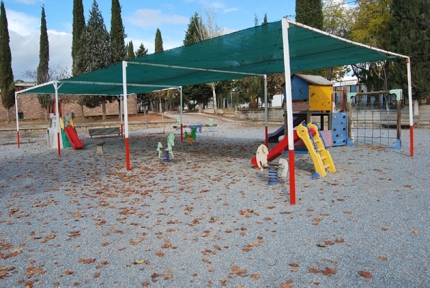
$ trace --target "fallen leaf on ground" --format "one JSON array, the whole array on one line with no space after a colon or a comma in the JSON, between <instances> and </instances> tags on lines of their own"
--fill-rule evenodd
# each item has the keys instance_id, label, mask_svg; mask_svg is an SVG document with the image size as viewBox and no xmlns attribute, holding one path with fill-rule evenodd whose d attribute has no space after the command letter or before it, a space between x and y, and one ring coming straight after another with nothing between
<instances>
[{"instance_id":1,"label":"fallen leaf on ground","mask_svg":"<svg viewBox=\"0 0 430 288\"><path fill-rule=\"evenodd\" d=\"M320 271L324 274L324 275L329 277L330 276L334 274L336 274L336 268L332 269L328 267L326 267L325 270Z\"/></svg>"},{"instance_id":2,"label":"fallen leaf on ground","mask_svg":"<svg viewBox=\"0 0 430 288\"><path fill-rule=\"evenodd\" d=\"M315 274L317 274L321 272L320 270L313 268L309 268L309 272Z\"/></svg>"},{"instance_id":3,"label":"fallen leaf on ground","mask_svg":"<svg viewBox=\"0 0 430 288\"><path fill-rule=\"evenodd\" d=\"M359 272L358 270L358 274L363 277L367 279L372 278L372 273L370 272L360 270Z\"/></svg>"},{"instance_id":4,"label":"fallen leaf on ground","mask_svg":"<svg viewBox=\"0 0 430 288\"><path fill-rule=\"evenodd\" d=\"M97 259L93 258L86 258L88 259L79 258L78 262L81 263L88 264L92 263Z\"/></svg>"}]
</instances>

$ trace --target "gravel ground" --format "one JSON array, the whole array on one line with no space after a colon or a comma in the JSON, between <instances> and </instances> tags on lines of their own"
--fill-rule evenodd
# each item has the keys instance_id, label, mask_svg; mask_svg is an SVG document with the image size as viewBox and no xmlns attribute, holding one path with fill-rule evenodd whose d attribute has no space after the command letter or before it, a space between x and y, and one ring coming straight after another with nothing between
<instances>
[{"instance_id":1,"label":"gravel ground","mask_svg":"<svg viewBox=\"0 0 430 288\"><path fill-rule=\"evenodd\" d=\"M415 129L415 157L409 157L409 130L402 130L403 146L400 150L368 145L334 147L329 148L338 172L321 179L311 180L314 169L309 155L296 155L297 205L289 205L289 179L280 179L278 185L267 186L267 173L250 168L250 160L264 137L262 124L214 119L217 126L213 131L204 130L191 145L179 142L179 132L170 128L149 128L130 132L131 171L126 171L124 141L120 138L105 138L105 155L96 155L94 141L85 133L79 134L86 147L82 150L63 150L60 158L55 149L47 150L43 134L32 143L24 143L19 150L15 145L0 145L0 287L69 287L73 286L94 287L344 287L430 287L429 201L430 153L430 130ZM155 149L159 140L166 146L168 132L176 133L173 159L167 164L162 164ZM207 115L184 115L184 124L207 123ZM279 125L270 124L269 131L276 129Z\"/></svg>"}]
</instances>

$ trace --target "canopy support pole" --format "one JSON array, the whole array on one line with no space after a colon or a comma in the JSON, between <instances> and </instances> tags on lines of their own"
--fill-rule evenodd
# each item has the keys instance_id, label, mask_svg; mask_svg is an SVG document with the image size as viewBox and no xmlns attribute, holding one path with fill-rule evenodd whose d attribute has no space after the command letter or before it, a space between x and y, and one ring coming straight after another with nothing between
<instances>
[{"instance_id":1,"label":"canopy support pole","mask_svg":"<svg viewBox=\"0 0 430 288\"><path fill-rule=\"evenodd\" d=\"M126 104L124 106L124 114L125 132L124 136L125 136L126 159L126 169L127 171L131 170L130 165L130 151L128 133L128 107L127 102L128 104L127 97L127 74L126 76L127 68L127 61L122 61L123 83L123 96Z\"/></svg>"},{"instance_id":2,"label":"canopy support pole","mask_svg":"<svg viewBox=\"0 0 430 288\"><path fill-rule=\"evenodd\" d=\"M264 78L264 90L265 108L265 144L267 148L268 146L268 105L267 88L267 75L265 74L263 78Z\"/></svg>"},{"instance_id":3,"label":"canopy support pole","mask_svg":"<svg viewBox=\"0 0 430 288\"><path fill-rule=\"evenodd\" d=\"M123 96L121 95L119 96L120 104L120 133L121 137L124 137L124 132L123 115Z\"/></svg>"},{"instance_id":4,"label":"canopy support pole","mask_svg":"<svg viewBox=\"0 0 430 288\"><path fill-rule=\"evenodd\" d=\"M20 148L20 140L19 123L18 106L18 99L19 97L17 92L15 92L15 100L16 116L16 122L17 136L17 140L18 148Z\"/></svg>"},{"instance_id":5,"label":"canopy support pole","mask_svg":"<svg viewBox=\"0 0 430 288\"><path fill-rule=\"evenodd\" d=\"M58 95L58 84L56 81L52 84L54 85L55 92L56 118L58 124L57 131L57 141L58 155L61 156L61 136L60 138L61 132L61 128L59 124L60 122L59 106Z\"/></svg>"},{"instance_id":6,"label":"canopy support pole","mask_svg":"<svg viewBox=\"0 0 430 288\"><path fill-rule=\"evenodd\" d=\"M414 132L413 113L413 109L412 90L411 69L411 62L409 56L406 60L407 65L407 69L408 89L409 111L410 129L410 157L414 157Z\"/></svg>"},{"instance_id":7,"label":"canopy support pole","mask_svg":"<svg viewBox=\"0 0 430 288\"><path fill-rule=\"evenodd\" d=\"M182 117L183 109L183 97L182 86L179 87L180 97L180 142L182 142L184 141L183 134L183 121Z\"/></svg>"},{"instance_id":8,"label":"canopy support pole","mask_svg":"<svg viewBox=\"0 0 430 288\"><path fill-rule=\"evenodd\" d=\"M285 85L286 103L287 115L288 137L289 163L290 190L290 204L295 206L296 202L296 194L295 171L294 148L293 124L292 101L291 76L290 56L288 34L289 24L287 18L283 18L282 21L283 50L284 54Z\"/></svg>"}]
</instances>

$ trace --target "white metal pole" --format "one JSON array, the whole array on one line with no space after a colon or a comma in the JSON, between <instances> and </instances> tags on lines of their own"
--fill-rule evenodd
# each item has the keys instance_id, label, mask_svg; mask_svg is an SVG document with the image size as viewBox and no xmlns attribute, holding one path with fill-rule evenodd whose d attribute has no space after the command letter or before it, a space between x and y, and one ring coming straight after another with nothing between
<instances>
[{"instance_id":1,"label":"white metal pole","mask_svg":"<svg viewBox=\"0 0 430 288\"><path fill-rule=\"evenodd\" d=\"M183 121L182 117L183 111L183 95L182 86L179 87L180 95L180 134L181 132L180 137L180 141L183 142Z\"/></svg>"},{"instance_id":2,"label":"white metal pole","mask_svg":"<svg viewBox=\"0 0 430 288\"><path fill-rule=\"evenodd\" d=\"M410 156L413 157L414 155L414 135L413 110L412 89L411 70L411 62L409 56L406 60L407 64L407 69L408 89L409 111L410 125Z\"/></svg>"},{"instance_id":3,"label":"white metal pole","mask_svg":"<svg viewBox=\"0 0 430 288\"><path fill-rule=\"evenodd\" d=\"M121 95L119 96L120 100L120 121L121 133L121 137L124 137L124 132L123 128L124 130L123 119L123 95Z\"/></svg>"},{"instance_id":4,"label":"white metal pole","mask_svg":"<svg viewBox=\"0 0 430 288\"><path fill-rule=\"evenodd\" d=\"M267 148L268 146L268 109L267 84L267 75L265 74L263 78L264 78L264 90L265 108L265 144Z\"/></svg>"},{"instance_id":5,"label":"white metal pole","mask_svg":"<svg viewBox=\"0 0 430 288\"><path fill-rule=\"evenodd\" d=\"M18 148L20 148L20 138L19 127L19 123L18 106L18 99L19 97L17 92L15 92L15 102L16 118L16 122L17 136L17 140Z\"/></svg>"},{"instance_id":6,"label":"white metal pole","mask_svg":"<svg viewBox=\"0 0 430 288\"><path fill-rule=\"evenodd\" d=\"M287 18L283 18L282 21L283 50L284 54L285 85L287 115L288 129L288 138L289 160L290 191L290 204L292 205L296 204L296 188L295 177L294 142L293 120L292 101L291 76L290 56L289 45L288 33L289 25Z\"/></svg>"},{"instance_id":7,"label":"white metal pole","mask_svg":"<svg viewBox=\"0 0 430 288\"><path fill-rule=\"evenodd\" d=\"M127 74L126 76L127 70L127 61L122 61L123 82L123 86L124 106L124 115L125 131L126 161L126 170L130 170L130 150L128 134L128 107L127 102L128 104L127 97Z\"/></svg>"},{"instance_id":8,"label":"white metal pole","mask_svg":"<svg viewBox=\"0 0 430 288\"><path fill-rule=\"evenodd\" d=\"M61 155L61 128L59 124L60 122L59 106L58 95L58 82L56 81L52 84L54 85L55 93L56 117L56 121L58 125L57 130L57 141L58 155Z\"/></svg>"}]
</instances>

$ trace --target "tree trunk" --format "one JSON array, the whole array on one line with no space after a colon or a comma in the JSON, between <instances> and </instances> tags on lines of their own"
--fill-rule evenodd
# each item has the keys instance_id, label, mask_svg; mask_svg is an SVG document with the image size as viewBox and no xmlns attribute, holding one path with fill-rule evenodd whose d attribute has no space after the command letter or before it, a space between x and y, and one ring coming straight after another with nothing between
<instances>
[{"instance_id":1,"label":"tree trunk","mask_svg":"<svg viewBox=\"0 0 430 288\"><path fill-rule=\"evenodd\" d=\"M102 100L102 120L106 120L106 101L104 100Z\"/></svg>"},{"instance_id":2,"label":"tree trunk","mask_svg":"<svg viewBox=\"0 0 430 288\"><path fill-rule=\"evenodd\" d=\"M215 115L217 115L217 100L215 88L215 84L213 83L211 83L212 90L213 94L214 112Z\"/></svg>"},{"instance_id":3,"label":"tree trunk","mask_svg":"<svg viewBox=\"0 0 430 288\"><path fill-rule=\"evenodd\" d=\"M121 120L121 101L122 100L118 101L118 119Z\"/></svg>"},{"instance_id":4,"label":"tree trunk","mask_svg":"<svg viewBox=\"0 0 430 288\"><path fill-rule=\"evenodd\" d=\"M10 109L7 109L7 122L10 123Z\"/></svg>"},{"instance_id":5,"label":"tree trunk","mask_svg":"<svg viewBox=\"0 0 430 288\"><path fill-rule=\"evenodd\" d=\"M44 115L45 113L44 117L45 115L45 121L48 121L48 109L46 106L45 111Z\"/></svg>"},{"instance_id":6,"label":"tree trunk","mask_svg":"<svg viewBox=\"0 0 430 288\"><path fill-rule=\"evenodd\" d=\"M80 105L81 109L82 120L83 119L85 119L84 109L84 105Z\"/></svg>"}]
</instances>

